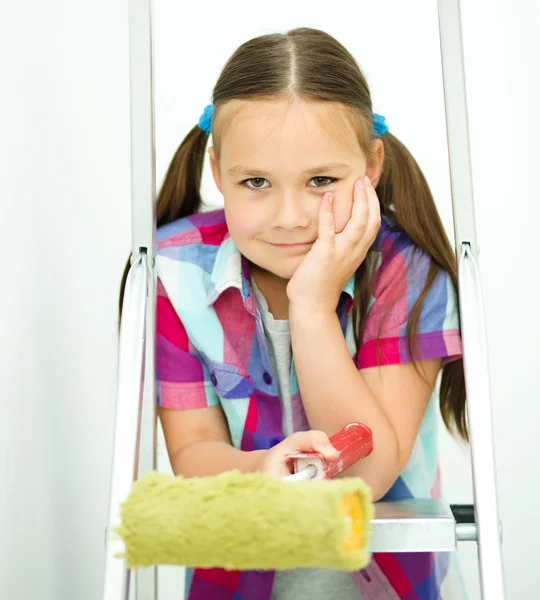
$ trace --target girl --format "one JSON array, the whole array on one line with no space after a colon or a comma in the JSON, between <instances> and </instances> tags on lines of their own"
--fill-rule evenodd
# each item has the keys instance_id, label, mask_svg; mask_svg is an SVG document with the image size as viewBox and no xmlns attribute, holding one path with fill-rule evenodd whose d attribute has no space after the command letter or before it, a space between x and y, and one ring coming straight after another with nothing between
<instances>
[{"instance_id":1,"label":"girl","mask_svg":"<svg viewBox=\"0 0 540 600\"><path fill-rule=\"evenodd\" d=\"M356 62L344 47L323 31L301 28L282 34L261 36L242 45L226 64L213 91L213 102L176 151L158 197L157 296L157 385L160 416L173 472L187 477L213 475L226 470L261 471L281 476L290 473L286 455L295 450L316 450L331 460L335 455L328 438L350 422L363 422L373 430L374 452L343 474L362 477L372 488L374 500L437 496L439 492L436 438L438 401L445 424L466 439L465 402L457 305L455 260L426 181L410 152L388 131L384 118L373 114L369 88ZM186 597L193 600L369 599L373 600L461 598L466 597L450 554L384 554L375 554L369 567L354 574L317 569L270 572L229 572L216 569L187 571ZM211 133L214 145L208 150L213 177L224 198L224 210L201 213L200 185L205 149ZM440 392L434 385L441 370Z\"/></svg>"}]
</instances>

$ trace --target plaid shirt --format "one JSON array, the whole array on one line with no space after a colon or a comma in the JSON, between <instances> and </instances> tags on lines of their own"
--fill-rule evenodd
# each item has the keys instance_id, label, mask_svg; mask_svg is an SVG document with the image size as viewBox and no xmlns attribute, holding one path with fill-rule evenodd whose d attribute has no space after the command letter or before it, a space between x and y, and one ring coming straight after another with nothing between
<instances>
[{"instance_id":1,"label":"plaid shirt","mask_svg":"<svg viewBox=\"0 0 540 600\"><path fill-rule=\"evenodd\" d=\"M262 325L252 287L249 265L229 237L223 210L196 214L158 229L156 264L158 278L156 360L158 404L173 409L192 409L220 405L226 417L233 445L245 451L271 448L284 439L278 384L272 370ZM430 260L403 231L384 220L372 250L377 261L377 271L361 347L355 348L351 311L354 294L354 275L344 288L337 310L348 347L359 368L410 362L406 331L408 315L424 284ZM452 553L376 553L367 569L351 574L364 600L433 600L447 597L451 586L453 599L457 582L461 597L465 597L459 571L451 567ZM437 278L425 299L418 327L417 350L419 360L441 358L446 362L461 356L456 292L448 275L443 272ZM408 464L384 499L439 496L436 440L438 397L434 391ZM189 600L270 600L275 572L187 569L186 596ZM294 431L307 430L309 426L302 404L293 361L290 372Z\"/></svg>"}]
</instances>

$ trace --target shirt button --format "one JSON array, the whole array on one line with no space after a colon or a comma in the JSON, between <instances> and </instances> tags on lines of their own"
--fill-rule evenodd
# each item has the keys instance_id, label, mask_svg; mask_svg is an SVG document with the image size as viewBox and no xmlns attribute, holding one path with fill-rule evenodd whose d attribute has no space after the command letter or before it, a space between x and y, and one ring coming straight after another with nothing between
<instances>
[{"instance_id":1,"label":"shirt button","mask_svg":"<svg viewBox=\"0 0 540 600\"><path fill-rule=\"evenodd\" d=\"M217 379L214 373L211 373L211 377L210 378L213 385L216 386L217 384Z\"/></svg>"},{"instance_id":2,"label":"shirt button","mask_svg":"<svg viewBox=\"0 0 540 600\"><path fill-rule=\"evenodd\" d=\"M268 385L270 385L272 382L272 378L269 372L264 372L263 377L264 382Z\"/></svg>"}]
</instances>

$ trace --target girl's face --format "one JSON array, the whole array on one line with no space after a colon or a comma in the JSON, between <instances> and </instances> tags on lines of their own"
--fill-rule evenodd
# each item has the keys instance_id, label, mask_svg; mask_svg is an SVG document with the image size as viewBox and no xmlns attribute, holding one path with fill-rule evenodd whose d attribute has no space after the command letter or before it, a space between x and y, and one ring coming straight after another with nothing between
<instances>
[{"instance_id":1,"label":"girl's face","mask_svg":"<svg viewBox=\"0 0 540 600\"><path fill-rule=\"evenodd\" d=\"M219 119L225 123L221 141L221 150L218 165L213 148L209 150L214 179L223 196L226 219L231 237L242 254L255 265L283 279L289 280L317 237L319 206L324 193L330 191L334 193L334 213L336 232L340 232L350 218L354 182L368 173L375 186L379 177L382 160L368 166L359 146L355 132L340 107L335 105L301 101L291 102L285 101L232 101L223 107Z\"/></svg>"}]
</instances>

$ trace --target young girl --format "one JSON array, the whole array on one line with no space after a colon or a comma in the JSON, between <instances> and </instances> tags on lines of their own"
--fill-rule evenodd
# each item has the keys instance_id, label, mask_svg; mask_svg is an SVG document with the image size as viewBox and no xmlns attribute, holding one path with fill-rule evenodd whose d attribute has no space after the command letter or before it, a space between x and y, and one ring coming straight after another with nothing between
<instances>
[{"instance_id":1,"label":"young girl","mask_svg":"<svg viewBox=\"0 0 540 600\"><path fill-rule=\"evenodd\" d=\"M157 296L157 366L159 411L173 472L187 477L213 475L226 470L261 471L281 476L290 473L286 455L295 450L316 450L331 459L336 455L328 438L350 422L363 422L373 430L374 452L342 475L362 477L372 488L374 500L436 497L439 493L436 432L438 402L446 425L466 438L464 386L456 293L455 259L424 176L410 153L388 130L384 118L373 114L369 88L356 62L344 47L323 31L301 28L282 34L262 36L244 43L227 62L213 91L213 102L179 147L171 163L158 198ZM219 599L265 600L304 599L425 600L465 598L465 594L451 554L414 553L375 554L369 567L355 574L311 568L279 572L229 572L217 569L187 571L186 596L189 600ZM200 183L205 151L211 133L214 145L208 149L213 176L224 199L224 210L201 213ZM435 382L442 369L440 391Z\"/></svg>"}]
</instances>

